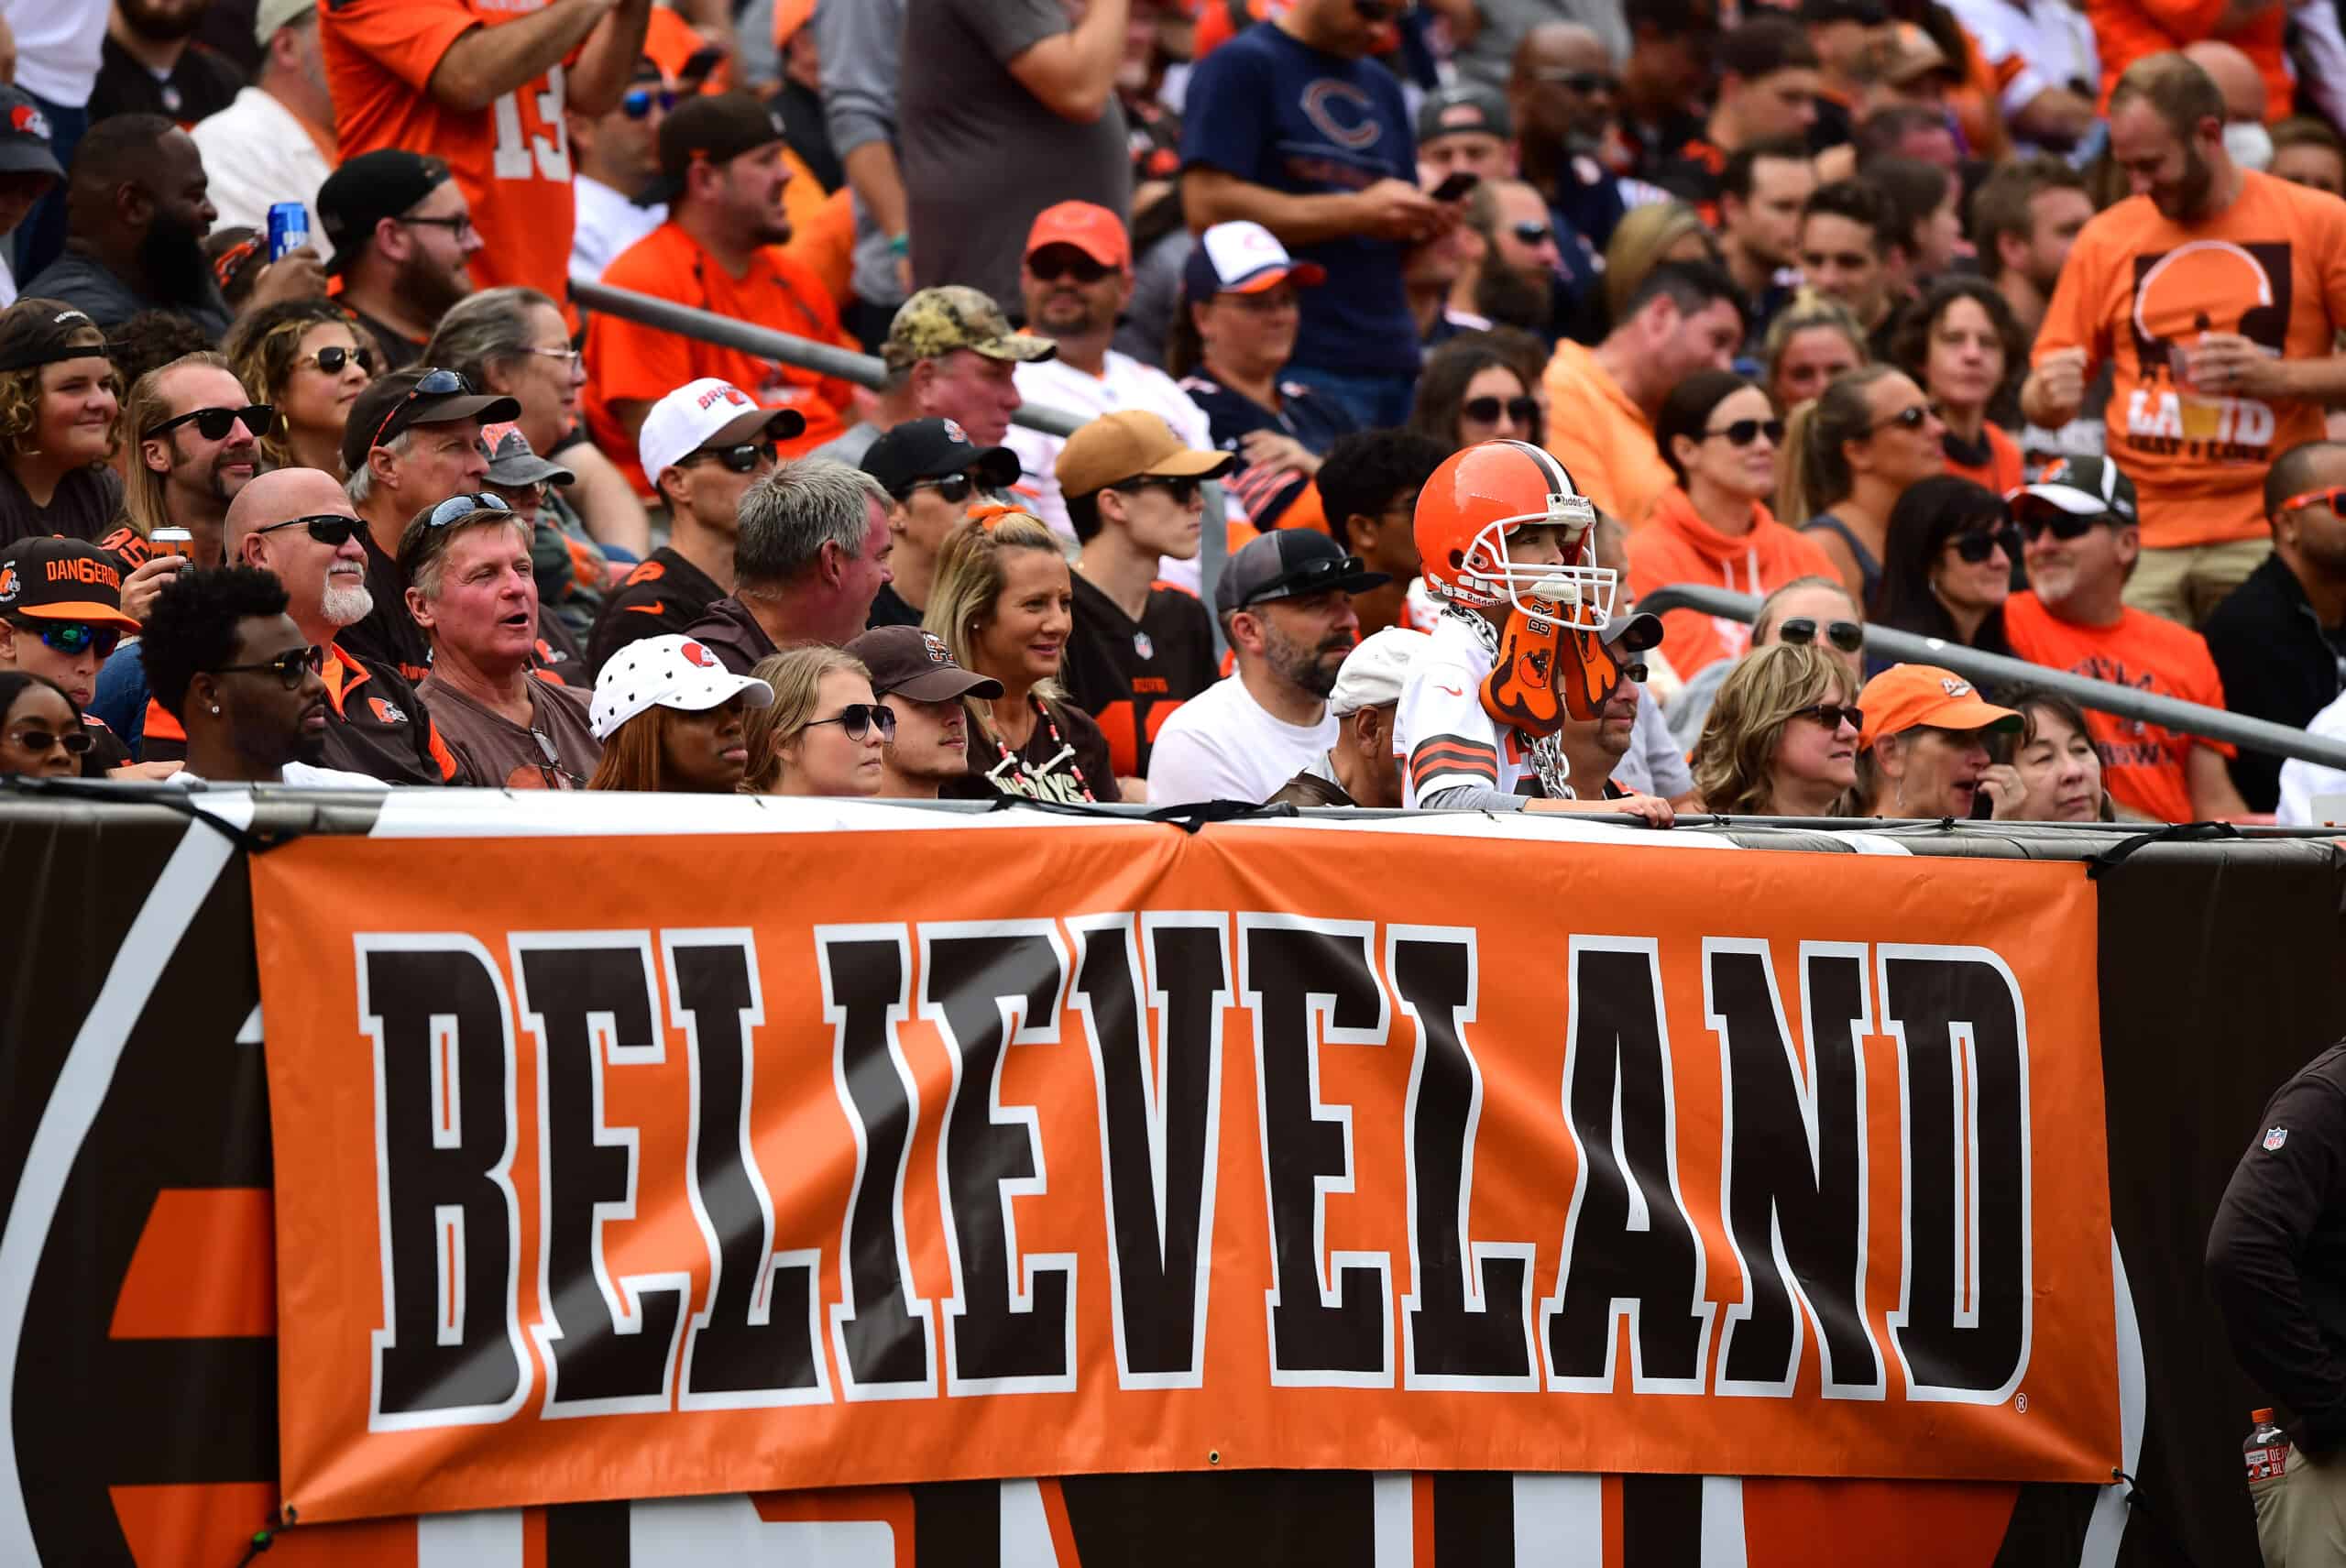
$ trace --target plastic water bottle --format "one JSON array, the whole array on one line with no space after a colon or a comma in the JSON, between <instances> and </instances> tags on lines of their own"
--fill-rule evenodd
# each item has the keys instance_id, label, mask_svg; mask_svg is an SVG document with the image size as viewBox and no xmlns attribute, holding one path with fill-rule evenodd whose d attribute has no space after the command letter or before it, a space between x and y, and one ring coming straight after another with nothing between
<instances>
[{"instance_id":1,"label":"plastic water bottle","mask_svg":"<svg viewBox=\"0 0 2346 1568\"><path fill-rule=\"evenodd\" d=\"M2284 1430L2275 1422L2272 1409L2259 1409L2252 1412L2253 1429L2243 1446L2246 1477L2251 1484L2266 1480L2276 1480L2285 1476L2291 1452L2291 1444Z\"/></svg>"}]
</instances>

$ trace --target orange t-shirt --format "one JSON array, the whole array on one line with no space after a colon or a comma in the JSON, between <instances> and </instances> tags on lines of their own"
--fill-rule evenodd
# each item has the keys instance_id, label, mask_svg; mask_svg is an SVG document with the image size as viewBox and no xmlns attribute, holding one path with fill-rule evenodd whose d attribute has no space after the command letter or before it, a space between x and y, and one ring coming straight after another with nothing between
<instances>
[{"instance_id":1,"label":"orange t-shirt","mask_svg":"<svg viewBox=\"0 0 2346 1568\"><path fill-rule=\"evenodd\" d=\"M340 154L345 160L383 148L403 148L446 161L466 200L484 246L470 260L474 286L525 285L564 299L575 219L570 151L564 117L565 86L561 65L480 111L460 111L439 103L426 90L433 73L449 48L474 27L503 25L540 10L548 0L338 0L319 9L323 50L334 102Z\"/></svg>"},{"instance_id":2,"label":"orange t-shirt","mask_svg":"<svg viewBox=\"0 0 2346 1568\"><path fill-rule=\"evenodd\" d=\"M630 400L650 403L693 379L711 376L729 381L766 406L794 408L807 420L805 434L784 445L784 455L798 455L840 434L853 391L850 384L729 348L598 313L590 322L586 345L585 407L594 442L635 482L648 490L633 442L613 412L611 404ZM674 221L665 222L610 262L601 281L772 329L839 346L853 346L840 327L836 308L817 275L776 246L757 252L745 277L735 279Z\"/></svg>"},{"instance_id":3,"label":"orange t-shirt","mask_svg":"<svg viewBox=\"0 0 2346 1568\"><path fill-rule=\"evenodd\" d=\"M2065 347L2087 349L2088 380L2104 361L2115 367L2107 417L2109 454L2139 488L2144 546L2163 549L2266 536L2261 486L2275 455L2325 434L2324 411L2312 401L2201 395L2183 389L2169 358L2174 348L2187 351L2201 332L2240 333L2276 357L2326 357L2346 316L2346 201L2246 170L2241 196L2214 219L2183 227L2163 217L2146 196L2129 197L2089 221L2069 254L2035 342L2034 363Z\"/></svg>"},{"instance_id":4,"label":"orange t-shirt","mask_svg":"<svg viewBox=\"0 0 2346 1568\"><path fill-rule=\"evenodd\" d=\"M1632 528L1643 524L1656 503L1676 480L1660 454L1651 424L1588 347L1568 339L1559 342L1542 379L1550 399L1545 448L1563 465L1578 490L1608 514Z\"/></svg>"},{"instance_id":5,"label":"orange t-shirt","mask_svg":"<svg viewBox=\"0 0 2346 1568\"><path fill-rule=\"evenodd\" d=\"M2001 498L2025 483L2024 458L2015 440L2001 427L1991 422L1983 427L1988 454L1987 462L1978 466L1960 464L1950 451L1945 466L1946 474L1971 480Z\"/></svg>"},{"instance_id":6,"label":"orange t-shirt","mask_svg":"<svg viewBox=\"0 0 2346 1568\"><path fill-rule=\"evenodd\" d=\"M2128 607L2112 627L2084 627L2056 620L2032 591L2012 594L2004 608L2004 631L2016 656L2034 663L2219 709L2226 706L2220 676L2200 635L2177 623ZM2186 763L2192 747L2205 745L2230 758L2232 746L2094 709L2087 709L2088 729L2102 759L2104 786L2120 806L2163 822L2195 820Z\"/></svg>"},{"instance_id":7,"label":"orange t-shirt","mask_svg":"<svg viewBox=\"0 0 2346 1568\"><path fill-rule=\"evenodd\" d=\"M2110 93L2125 69L2144 56L2181 49L2194 41L2220 38L2216 27L2230 0L2084 0L2083 7L2094 35L2102 72L2099 113L2107 115ZM2275 4L2242 26L2220 37L2246 54L2265 82L2269 116L2275 119L2286 115L2295 98L2295 84L2286 61L2285 38L2288 5Z\"/></svg>"}]
</instances>

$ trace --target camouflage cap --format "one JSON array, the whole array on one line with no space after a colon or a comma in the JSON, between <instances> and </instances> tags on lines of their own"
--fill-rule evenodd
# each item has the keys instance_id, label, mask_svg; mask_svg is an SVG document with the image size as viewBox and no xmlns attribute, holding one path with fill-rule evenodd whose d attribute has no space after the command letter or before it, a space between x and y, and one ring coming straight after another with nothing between
<instances>
[{"instance_id":1,"label":"camouflage cap","mask_svg":"<svg viewBox=\"0 0 2346 1568\"><path fill-rule=\"evenodd\" d=\"M1048 338L1014 334L1001 308L984 292L966 286L946 285L923 290L911 296L897 311L881 353L889 369L901 372L921 359L936 357L963 347L993 359L1021 362L1047 361L1057 354L1057 345Z\"/></svg>"}]
</instances>

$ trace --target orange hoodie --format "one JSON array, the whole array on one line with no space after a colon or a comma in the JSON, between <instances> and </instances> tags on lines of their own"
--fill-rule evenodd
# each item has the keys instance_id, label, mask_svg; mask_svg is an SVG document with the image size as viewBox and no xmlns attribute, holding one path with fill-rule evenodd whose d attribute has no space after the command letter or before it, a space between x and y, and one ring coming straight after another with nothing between
<instances>
[{"instance_id":1,"label":"orange hoodie","mask_svg":"<svg viewBox=\"0 0 2346 1568\"><path fill-rule=\"evenodd\" d=\"M1638 600L1664 587L1682 584L1715 586L1760 598L1803 575L1838 577L1821 547L1807 536L1775 521L1764 504L1753 503L1754 525L1739 538L1721 534L1698 515L1683 488L1672 487L1657 501L1646 526L1630 534L1628 591ZM1718 659L1738 657L1749 648L1750 629L1746 623L1687 609L1665 612L1662 650L1682 679Z\"/></svg>"}]
</instances>

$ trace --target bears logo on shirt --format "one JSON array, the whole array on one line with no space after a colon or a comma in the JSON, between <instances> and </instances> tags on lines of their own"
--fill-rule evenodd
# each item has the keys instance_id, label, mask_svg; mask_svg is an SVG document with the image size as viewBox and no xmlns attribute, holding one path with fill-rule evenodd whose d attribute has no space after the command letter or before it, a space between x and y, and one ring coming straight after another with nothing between
<instances>
[{"instance_id":1,"label":"bears logo on shirt","mask_svg":"<svg viewBox=\"0 0 2346 1568\"><path fill-rule=\"evenodd\" d=\"M1365 92L1344 81L1320 77L1305 87L1300 106L1315 128L1336 146L1358 151L1376 144L1384 127L1375 115L1373 102Z\"/></svg>"}]
</instances>

